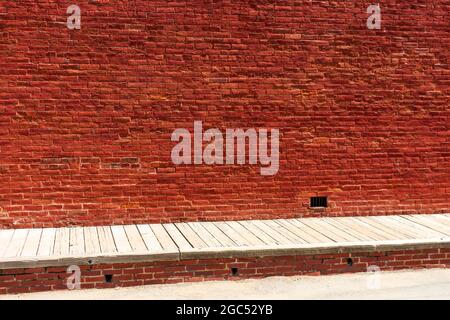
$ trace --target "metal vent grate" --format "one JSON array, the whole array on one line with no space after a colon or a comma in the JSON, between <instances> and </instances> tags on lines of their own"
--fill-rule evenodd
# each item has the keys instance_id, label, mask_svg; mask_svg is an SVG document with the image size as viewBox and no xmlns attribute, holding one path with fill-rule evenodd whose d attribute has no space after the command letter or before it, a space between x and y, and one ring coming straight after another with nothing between
<instances>
[{"instance_id":1,"label":"metal vent grate","mask_svg":"<svg viewBox=\"0 0 450 320\"><path fill-rule=\"evenodd\" d=\"M113 275L111 274L106 274L105 276L104 274L105 282L108 283L112 283L113 279Z\"/></svg>"},{"instance_id":2,"label":"metal vent grate","mask_svg":"<svg viewBox=\"0 0 450 320\"><path fill-rule=\"evenodd\" d=\"M310 202L310 207L313 208L323 208L327 207L327 197L311 197Z\"/></svg>"}]
</instances>

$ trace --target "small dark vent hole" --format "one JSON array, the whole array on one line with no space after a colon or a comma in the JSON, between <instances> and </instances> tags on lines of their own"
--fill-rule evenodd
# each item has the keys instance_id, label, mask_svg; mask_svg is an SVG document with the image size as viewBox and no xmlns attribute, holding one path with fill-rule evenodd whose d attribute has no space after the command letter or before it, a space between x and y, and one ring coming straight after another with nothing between
<instances>
[{"instance_id":1,"label":"small dark vent hole","mask_svg":"<svg viewBox=\"0 0 450 320\"><path fill-rule=\"evenodd\" d=\"M232 269L231 267L231 272L232 276L237 276L239 273L239 269L235 267L233 267Z\"/></svg>"},{"instance_id":2,"label":"small dark vent hole","mask_svg":"<svg viewBox=\"0 0 450 320\"><path fill-rule=\"evenodd\" d=\"M310 207L313 208L323 208L327 207L327 197L311 197L310 202Z\"/></svg>"},{"instance_id":3,"label":"small dark vent hole","mask_svg":"<svg viewBox=\"0 0 450 320\"><path fill-rule=\"evenodd\" d=\"M353 261L352 258L348 258L347 261L347 265L351 267L353 265Z\"/></svg>"},{"instance_id":4,"label":"small dark vent hole","mask_svg":"<svg viewBox=\"0 0 450 320\"><path fill-rule=\"evenodd\" d=\"M112 283L113 277L113 275L109 274L108 274L104 276L106 284L107 283Z\"/></svg>"}]
</instances>

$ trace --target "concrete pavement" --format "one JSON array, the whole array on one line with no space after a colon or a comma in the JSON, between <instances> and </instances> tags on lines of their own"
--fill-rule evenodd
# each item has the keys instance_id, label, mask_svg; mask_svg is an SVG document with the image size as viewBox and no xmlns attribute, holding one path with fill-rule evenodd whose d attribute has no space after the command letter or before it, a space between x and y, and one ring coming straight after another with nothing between
<instances>
[{"instance_id":1,"label":"concrete pavement","mask_svg":"<svg viewBox=\"0 0 450 320\"><path fill-rule=\"evenodd\" d=\"M143 286L139 287L47 292L4 296L0 296L0 300L9 299L114 299L265 299L450 299L450 269L429 269L427 270L420 270L374 273L365 273L322 276L273 277L254 280L226 281Z\"/></svg>"}]
</instances>

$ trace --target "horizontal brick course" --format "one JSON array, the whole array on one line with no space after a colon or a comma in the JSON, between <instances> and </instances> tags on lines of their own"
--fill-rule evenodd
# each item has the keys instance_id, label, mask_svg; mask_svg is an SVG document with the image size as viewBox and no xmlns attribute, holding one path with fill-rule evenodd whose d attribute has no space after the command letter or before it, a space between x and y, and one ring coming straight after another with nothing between
<instances>
[{"instance_id":1,"label":"horizontal brick course","mask_svg":"<svg viewBox=\"0 0 450 320\"><path fill-rule=\"evenodd\" d=\"M398 251L370 253L353 253L329 255L290 256L253 258L187 260L164 262L118 264L83 266L81 274L81 289L122 287L155 284L162 284L184 282L223 280L233 280L274 276L311 275L320 275L357 272L365 272L369 266L378 266L382 271L418 268L450 268L450 253L445 249ZM68 275L65 268L50 268L0 270L0 294L30 292L67 289L66 284ZM105 283L105 275L113 275L112 283ZM238 276L231 275L231 268L238 268ZM349 266L347 259L352 259L353 264Z\"/></svg>"},{"instance_id":2,"label":"horizontal brick course","mask_svg":"<svg viewBox=\"0 0 450 320\"><path fill-rule=\"evenodd\" d=\"M366 26L368 1L234 0L212 1L201 0L33 1L1 0L0 9L0 228L42 227L160 222L187 220L223 220L328 215L357 215L450 212L449 65L450 40L448 24L449 1L445 0L386 0L381 3L382 30L368 30ZM277 176L261 177L257 166L173 166L170 157L172 131L177 128L191 128L195 120L203 121L204 128L280 128L280 168ZM81 7L81 30L68 30L66 9L72 3ZM330 207L325 210L310 210L309 196L328 195Z\"/></svg>"}]
</instances>

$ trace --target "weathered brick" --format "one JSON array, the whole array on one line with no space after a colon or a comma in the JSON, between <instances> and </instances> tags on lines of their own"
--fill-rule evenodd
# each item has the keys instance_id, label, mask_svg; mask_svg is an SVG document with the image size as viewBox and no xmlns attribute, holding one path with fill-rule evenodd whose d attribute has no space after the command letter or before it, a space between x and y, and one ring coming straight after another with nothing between
<instances>
[{"instance_id":1,"label":"weathered brick","mask_svg":"<svg viewBox=\"0 0 450 320\"><path fill-rule=\"evenodd\" d=\"M82 8L81 30L68 30L65 24L67 3L45 0L18 4L12 0L3 0L1 18L0 137L0 228L7 228L166 222L186 220L226 220L327 215L435 213L449 212L449 99L448 68L450 41L444 41L449 28L444 18L448 13L448 0L412 1L387 0L382 3L382 30L369 30L365 27L367 2L287 0L275 7L276 0L265 0L256 6L253 1L221 1L219 5L205 1L136 0L131 7L121 1L77 1ZM261 177L254 165L214 166L174 166L170 160L171 132L177 128L191 128L194 120L202 120L207 128L280 128L280 170L275 177ZM328 195L330 206L323 210L310 210L309 198L315 195ZM103 19L106 13L114 19L114 25Z\"/></svg>"}]
</instances>

